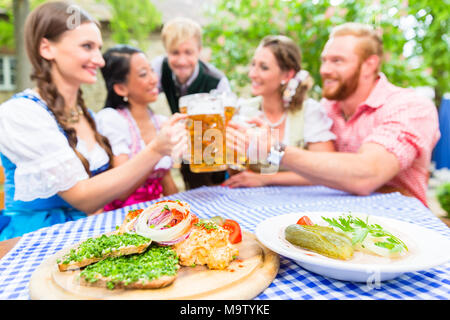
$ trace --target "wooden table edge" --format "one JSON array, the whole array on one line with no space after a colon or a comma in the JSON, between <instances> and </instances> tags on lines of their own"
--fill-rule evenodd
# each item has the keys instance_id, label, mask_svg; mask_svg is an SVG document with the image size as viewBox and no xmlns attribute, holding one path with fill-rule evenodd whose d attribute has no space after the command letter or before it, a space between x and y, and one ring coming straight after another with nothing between
<instances>
[{"instance_id":1,"label":"wooden table edge","mask_svg":"<svg viewBox=\"0 0 450 320\"><path fill-rule=\"evenodd\" d=\"M17 238L12 238L7 240L1 241L0 242L0 259L4 257L18 242L20 239L20 237L15 237Z\"/></svg>"}]
</instances>

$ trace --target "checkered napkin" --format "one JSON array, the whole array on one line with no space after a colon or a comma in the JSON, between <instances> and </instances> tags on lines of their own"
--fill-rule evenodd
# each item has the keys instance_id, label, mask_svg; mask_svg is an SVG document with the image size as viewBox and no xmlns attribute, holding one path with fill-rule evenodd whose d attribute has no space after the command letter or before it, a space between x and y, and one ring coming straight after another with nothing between
<instances>
[{"instance_id":1,"label":"checkered napkin","mask_svg":"<svg viewBox=\"0 0 450 320\"><path fill-rule=\"evenodd\" d=\"M355 196L339 191L319 186L311 187L272 187L231 189L222 187L205 187L162 198L187 201L191 206L191 210L201 218L205 218L218 215L239 221L244 230L254 232L257 225L269 217L296 212L325 211L360 212L397 219L432 229L450 238L450 230L417 199L402 196L398 193L384 194L376 194L369 196ZM280 256L280 269L274 281L255 300L272 299L307 299L439 299L446 300L450 299L450 262L428 270L406 273L396 279L382 282L376 285L335 280L312 273L302 268L290 259ZM45 260L63 248L93 236L114 230L116 226L121 224L126 212L131 209L145 208L155 200L79 220L56 225L24 235L18 243L0 262L0 299L29 299L28 284L35 269Z\"/></svg>"}]
</instances>

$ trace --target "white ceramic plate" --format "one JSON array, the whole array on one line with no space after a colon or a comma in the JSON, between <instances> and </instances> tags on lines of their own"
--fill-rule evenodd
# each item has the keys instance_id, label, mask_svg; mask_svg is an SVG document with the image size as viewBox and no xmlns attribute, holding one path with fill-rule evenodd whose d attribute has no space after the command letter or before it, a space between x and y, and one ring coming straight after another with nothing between
<instances>
[{"instance_id":1,"label":"white ceramic plate","mask_svg":"<svg viewBox=\"0 0 450 320\"><path fill-rule=\"evenodd\" d=\"M299 212L273 217L261 222L257 227L255 233L259 241L267 247L281 255L292 259L302 267L312 272L338 280L373 283L393 279L404 273L425 270L445 263L450 260L450 240L437 232L420 226L393 219L374 216L369 216L369 224L377 223L387 230L401 239L408 246L408 253L403 258L391 259L359 252L355 252L352 259L345 261L330 258L301 248L292 244L285 240L284 233L286 227L297 222L304 215L308 216L315 224L328 225L321 217L339 217L344 212ZM366 219L367 214L351 212L351 215Z\"/></svg>"}]
</instances>

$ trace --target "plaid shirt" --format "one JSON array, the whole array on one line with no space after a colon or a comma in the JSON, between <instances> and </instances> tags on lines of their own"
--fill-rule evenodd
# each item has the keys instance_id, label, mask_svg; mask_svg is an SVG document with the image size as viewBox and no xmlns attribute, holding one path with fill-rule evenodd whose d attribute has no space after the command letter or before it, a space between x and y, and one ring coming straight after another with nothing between
<instances>
[{"instance_id":1,"label":"plaid shirt","mask_svg":"<svg viewBox=\"0 0 450 320\"><path fill-rule=\"evenodd\" d=\"M438 115L435 105L428 99L415 93L413 89L408 89L397 87L390 83L381 72L378 81L368 98L358 107L353 115L346 121L337 101L322 99L322 103L333 122L332 131L337 137L335 142L337 150L343 152L357 152L364 143L378 143L397 157L400 167L400 172L390 181L386 185L392 187L406 190L427 205L426 194L432 151L440 137Z\"/></svg>"}]
</instances>

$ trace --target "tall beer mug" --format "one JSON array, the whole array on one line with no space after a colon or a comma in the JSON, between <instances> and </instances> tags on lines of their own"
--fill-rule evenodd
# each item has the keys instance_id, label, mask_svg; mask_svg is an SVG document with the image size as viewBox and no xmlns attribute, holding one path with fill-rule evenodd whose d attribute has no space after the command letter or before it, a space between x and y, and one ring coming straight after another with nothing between
<instances>
[{"instance_id":1,"label":"tall beer mug","mask_svg":"<svg viewBox=\"0 0 450 320\"><path fill-rule=\"evenodd\" d=\"M221 98L224 110L225 120L225 125L229 124L228 123L233 117L236 112L237 106L237 99L236 95L232 92L226 92L222 93Z\"/></svg>"},{"instance_id":2,"label":"tall beer mug","mask_svg":"<svg viewBox=\"0 0 450 320\"><path fill-rule=\"evenodd\" d=\"M201 97L209 96L209 94L205 93L196 93L198 94L193 94L182 96L179 98L179 102L178 104L179 108L179 112L183 114L187 114L187 110L188 106L190 100ZM191 162L191 149L190 140L188 140L188 146L186 151L182 156L182 157L177 159L173 158L173 168L181 168L181 164L182 162L190 164ZM189 127L188 121L189 122L192 120L188 119L184 121L187 123L187 127Z\"/></svg>"},{"instance_id":3,"label":"tall beer mug","mask_svg":"<svg viewBox=\"0 0 450 320\"><path fill-rule=\"evenodd\" d=\"M179 102L178 104L179 108L179 112L183 114L187 114L187 108L188 102L192 97L192 95L187 95L179 98ZM177 169L181 168L181 164L183 159L187 159L184 161L188 161L188 156L187 154L183 154L181 158L176 158L172 157L173 164L172 167ZM188 150L190 149L188 145Z\"/></svg>"},{"instance_id":4,"label":"tall beer mug","mask_svg":"<svg viewBox=\"0 0 450 320\"><path fill-rule=\"evenodd\" d=\"M197 173L202 172L222 171L227 169L225 158L225 136L224 113L221 100L216 97L202 95L189 100L187 112L189 120L188 123L188 130L190 135L191 149L190 170Z\"/></svg>"},{"instance_id":5,"label":"tall beer mug","mask_svg":"<svg viewBox=\"0 0 450 320\"><path fill-rule=\"evenodd\" d=\"M252 119L261 115L261 111L259 110L261 101L261 97L253 97L255 98L245 99L241 98L236 102L237 110L232 119L233 122L238 124L243 127L249 128L254 127L247 122L247 121ZM235 149L232 155L228 150L233 148L231 146L227 146L227 161L231 169L241 171L248 169L250 162L249 158L250 154L241 154ZM254 141L248 141L251 143Z\"/></svg>"},{"instance_id":6,"label":"tall beer mug","mask_svg":"<svg viewBox=\"0 0 450 320\"><path fill-rule=\"evenodd\" d=\"M179 98L179 109L180 113L185 114L187 114L187 108L189 99L193 98L192 97L192 95L187 95Z\"/></svg>"}]
</instances>

